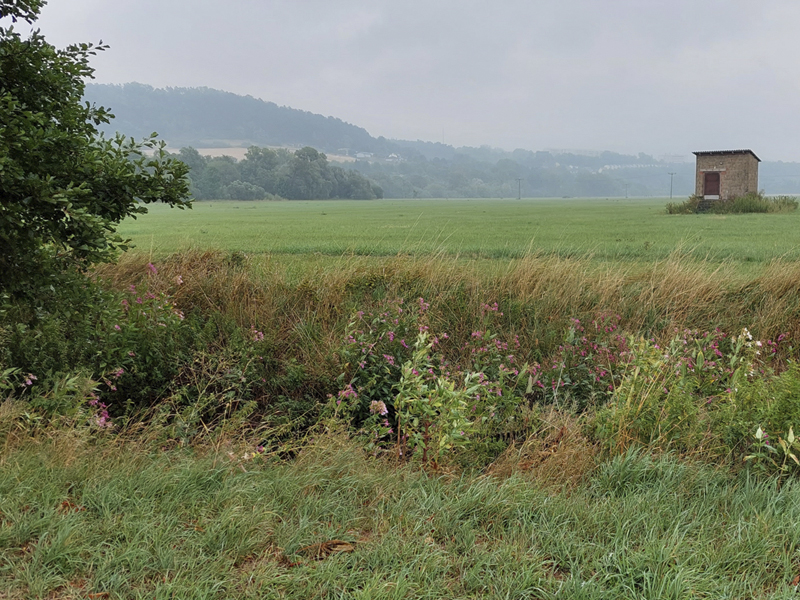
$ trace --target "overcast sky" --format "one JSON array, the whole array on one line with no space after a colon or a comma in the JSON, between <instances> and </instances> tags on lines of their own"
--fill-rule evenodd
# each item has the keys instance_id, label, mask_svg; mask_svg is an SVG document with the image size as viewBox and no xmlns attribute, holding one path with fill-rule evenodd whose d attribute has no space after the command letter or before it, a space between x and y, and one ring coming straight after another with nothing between
<instances>
[{"instance_id":1,"label":"overcast sky","mask_svg":"<svg viewBox=\"0 0 800 600\"><path fill-rule=\"evenodd\" d=\"M258 97L279 104L337 117L367 129L374 136L441 141L458 146L486 144L503 148L610 150L631 153L690 155L693 150L752 148L762 159L800 161L800 1L788 0L394 0L49 0L38 26L54 45L102 40L112 47L94 60L97 83L141 82L155 86L206 86Z\"/></svg>"}]
</instances>

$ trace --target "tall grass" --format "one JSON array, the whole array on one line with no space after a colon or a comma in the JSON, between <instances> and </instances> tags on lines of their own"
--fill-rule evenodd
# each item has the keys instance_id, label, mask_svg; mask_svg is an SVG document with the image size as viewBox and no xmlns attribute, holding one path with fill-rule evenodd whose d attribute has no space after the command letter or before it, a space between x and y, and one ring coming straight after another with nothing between
<instances>
[{"instance_id":1,"label":"tall grass","mask_svg":"<svg viewBox=\"0 0 800 600\"><path fill-rule=\"evenodd\" d=\"M216 430L191 413L203 410L196 392L215 402L227 389L204 391L191 377L210 385L229 377L240 354L226 354L233 322L239 332L263 333L259 346L280 385L264 386L266 413L287 413L289 389L319 406L343 369L340 348L355 311L377 309L394 299L428 301L427 323L452 335L445 359L459 365L469 360L466 344L482 322L481 306L498 302L494 330L503 339L519 338L518 360L543 361L557 354L575 317L588 324L597 315L615 315L614 322L650 349L685 329L738 331L747 326L758 339L800 335L800 264L775 260L759 273L748 277L730 263L694 260L678 253L646 265L604 265L587 258L529 255L496 270L445 255L383 259L348 256L327 266L221 252L194 252L171 255L148 268L149 256L127 255L117 264L100 268L95 276L121 291L131 286L168 296L194 325L205 346L194 347L178 375L184 406L174 398L153 408L148 424L111 431L91 425L82 413L63 419L60 426L39 427L40 416L21 400L0 403L0 597L213 598L639 598L794 597L800 572L800 488L795 477L754 477L756 471L698 464L693 459L721 456L702 439L708 420L678 423L702 440L686 451L659 430L661 405L653 407L655 425L618 410L611 399L607 421L623 432L619 452L605 457L591 435L593 414L576 415L562 408L526 407L530 420L484 470L467 450L435 469L369 452L325 418L304 425L302 439L282 435L295 424L252 419L245 409ZM774 414L796 418L796 369L786 379L754 380L735 400L757 408L764 402L776 404ZM355 550L315 561L304 548L331 540L347 541ZM743 421L727 428L736 443L749 443ZM646 381L662 390L657 364ZM687 387L685 402L706 401ZM783 347L783 360L795 360L795 350ZM619 388L636 391L635 376Z\"/></svg>"},{"instance_id":2,"label":"tall grass","mask_svg":"<svg viewBox=\"0 0 800 600\"><path fill-rule=\"evenodd\" d=\"M436 475L372 459L338 435L320 435L293 460L246 458L250 446L223 444L217 452L198 448L166 451L130 436L89 440L78 430L62 430L10 443L0 458L0 594L12 598L231 598L697 598L794 597L800 566L800 487L794 482L757 481L666 457L656 459L633 451L589 471L581 483L564 492L541 487L523 475ZM355 550L314 561L302 548L333 539L348 541Z\"/></svg>"},{"instance_id":3,"label":"tall grass","mask_svg":"<svg viewBox=\"0 0 800 600\"><path fill-rule=\"evenodd\" d=\"M431 305L431 318L436 326L464 342L478 323L481 303L499 302L505 316L498 321L504 336L519 334L522 359L543 358L559 344L571 318L588 320L600 314L619 314L623 330L661 340L671 337L676 329L721 330L735 333L747 326L758 338L774 338L783 333L796 340L800 334L800 265L776 259L758 274L745 276L731 264L693 260L677 251L662 261L640 265L612 264L600 265L591 260L532 255L510 262L500 271L485 271L479 263L466 263L448 256L375 258L343 257L337 263L297 267L278 258L206 251L178 253L158 262L159 274L154 276L147 270L148 256L128 253L118 264L99 268L98 275L119 289L146 282L153 290L168 293L184 313L219 311L231 317L242 327L265 326L283 352L291 352L311 368L324 368L330 348L340 342L346 324L356 310L368 310L387 299L424 297Z\"/></svg>"}]
</instances>

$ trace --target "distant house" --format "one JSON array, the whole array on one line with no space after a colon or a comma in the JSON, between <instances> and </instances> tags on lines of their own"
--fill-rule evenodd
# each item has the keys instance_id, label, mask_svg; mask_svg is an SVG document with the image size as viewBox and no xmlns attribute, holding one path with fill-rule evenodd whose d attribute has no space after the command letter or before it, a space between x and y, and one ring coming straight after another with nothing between
<instances>
[{"instance_id":1,"label":"distant house","mask_svg":"<svg viewBox=\"0 0 800 600\"><path fill-rule=\"evenodd\" d=\"M742 150L708 151L694 152L696 159L696 195L707 201L720 200L728 200L748 194L758 192L758 164L760 160L750 149Z\"/></svg>"},{"instance_id":2,"label":"distant house","mask_svg":"<svg viewBox=\"0 0 800 600\"><path fill-rule=\"evenodd\" d=\"M357 152L355 156L358 159L367 159L372 157L374 153L368 152Z\"/></svg>"}]
</instances>

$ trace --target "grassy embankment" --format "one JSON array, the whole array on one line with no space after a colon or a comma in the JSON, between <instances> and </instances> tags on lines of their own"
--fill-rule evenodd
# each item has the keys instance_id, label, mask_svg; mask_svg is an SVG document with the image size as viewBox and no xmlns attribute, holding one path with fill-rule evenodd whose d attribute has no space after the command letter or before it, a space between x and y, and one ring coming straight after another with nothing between
<instances>
[{"instance_id":1,"label":"grassy embankment","mask_svg":"<svg viewBox=\"0 0 800 600\"><path fill-rule=\"evenodd\" d=\"M619 315L619 332L666 341L685 328L738 333L745 325L760 339L800 336L800 266L796 261L794 216L664 216L662 202L565 201L503 201L384 202L380 203L208 203L188 213L158 211L122 229L140 248L117 265L99 271L115 288L167 293L209 344L191 352L161 400L167 405L190 401L203 378L223 374L224 360L207 369L209 355L223 355L232 342L223 322L266 334L257 351L269 354L264 387L246 390L257 407L241 431L203 429L213 422L201 423L189 435L176 419L124 434L98 433L75 420L59 429L37 427L19 404L5 404L0 493L0 581L11 596L76 596L106 592L112 597L376 597L536 597L591 598L793 597L800 568L800 491L794 480L759 477L741 467L748 440L734 440L723 454L712 438L720 433L718 397L708 406L702 389L690 388L696 410L685 413L697 422L690 446L659 435L642 444L661 457L609 453L591 426L595 407L576 415L570 406L536 410L528 426L506 437L491 466L458 475L463 459L425 475L417 463L398 465L386 458L372 458L351 442L312 427L304 441L285 434L338 387L334 377L348 369L341 356L345 330L356 311L381 308L387 300L425 298L430 304L425 323L452 336L442 353L457 366L470 360L463 347L482 324L481 305L498 302L503 313L492 325L501 340L519 336L518 361L546 363L558 355L574 317L587 324L599 315ZM316 562L298 553L304 546L334 538L355 542L355 551ZM776 366L783 368L797 353L784 344ZM282 428L278 443L270 443L270 427ZM275 411L297 412L290 420L275 419ZM253 458L255 444L266 444L268 451ZM633 435L620 448L637 445ZM152 259L159 273L147 271Z\"/></svg>"}]
</instances>

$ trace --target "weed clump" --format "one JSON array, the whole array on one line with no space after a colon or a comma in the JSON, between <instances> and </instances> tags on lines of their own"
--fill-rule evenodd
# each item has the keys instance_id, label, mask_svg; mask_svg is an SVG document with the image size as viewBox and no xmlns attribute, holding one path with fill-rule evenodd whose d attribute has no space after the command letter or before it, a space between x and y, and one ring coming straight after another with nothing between
<instances>
[{"instance_id":1,"label":"weed clump","mask_svg":"<svg viewBox=\"0 0 800 600\"><path fill-rule=\"evenodd\" d=\"M782 196L768 197L762 192L754 192L727 200L717 200L705 202L701 196L694 195L681 203L668 203L666 207L667 214L695 214L699 213L720 214L776 213L786 213L794 211L798 208L798 201L792 196Z\"/></svg>"},{"instance_id":2,"label":"weed clump","mask_svg":"<svg viewBox=\"0 0 800 600\"><path fill-rule=\"evenodd\" d=\"M679 203L673 203L671 202L666 205L666 214L694 214L698 213L701 199L699 196L694 195L689 197L686 201Z\"/></svg>"}]
</instances>

